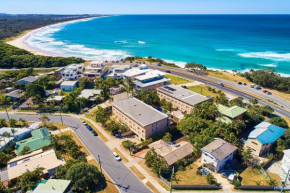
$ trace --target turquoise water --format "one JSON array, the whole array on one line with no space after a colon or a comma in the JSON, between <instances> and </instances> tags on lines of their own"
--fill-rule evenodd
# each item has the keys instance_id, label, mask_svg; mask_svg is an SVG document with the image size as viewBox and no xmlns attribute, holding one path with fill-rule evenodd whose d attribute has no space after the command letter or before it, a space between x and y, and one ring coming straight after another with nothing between
<instances>
[{"instance_id":1,"label":"turquoise water","mask_svg":"<svg viewBox=\"0 0 290 193\"><path fill-rule=\"evenodd\" d=\"M187 62L193 62L200 63L210 68L229 70L235 69L240 71L244 71L250 69L274 68L278 73L290 75L290 15L121 15L116 16L92 19L79 22L73 22L66 24L60 24L44 28L31 36L26 42L31 46L58 55L82 57L88 59L99 59L106 60L119 59L129 55L148 56L158 57L169 61L173 61L182 66Z\"/></svg>"}]
</instances>

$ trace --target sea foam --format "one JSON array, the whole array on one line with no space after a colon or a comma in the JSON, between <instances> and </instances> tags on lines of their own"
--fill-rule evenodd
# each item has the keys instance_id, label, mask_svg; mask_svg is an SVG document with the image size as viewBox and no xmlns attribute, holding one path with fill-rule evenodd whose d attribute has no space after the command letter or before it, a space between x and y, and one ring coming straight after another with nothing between
<instances>
[{"instance_id":1,"label":"sea foam","mask_svg":"<svg viewBox=\"0 0 290 193\"><path fill-rule=\"evenodd\" d=\"M266 52L255 52L245 53L241 53L237 54L241 57L248 58L253 58L266 59L276 61L290 61L290 53L281 54L273 52L268 51Z\"/></svg>"}]
</instances>

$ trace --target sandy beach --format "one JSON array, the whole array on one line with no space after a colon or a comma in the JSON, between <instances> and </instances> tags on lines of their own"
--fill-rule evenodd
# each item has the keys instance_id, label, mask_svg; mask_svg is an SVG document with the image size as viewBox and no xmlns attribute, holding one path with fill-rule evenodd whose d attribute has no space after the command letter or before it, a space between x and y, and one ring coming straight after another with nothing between
<instances>
[{"instance_id":1,"label":"sandy beach","mask_svg":"<svg viewBox=\"0 0 290 193\"><path fill-rule=\"evenodd\" d=\"M30 30L25 33L18 36L11 40L6 42L6 43L19 48L22 49L24 49L36 55L49 56L57 56L56 54L43 51L43 50L38 49L34 47L31 47L24 42L33 34L44 28L55 25L63 24L65 23L69 23L86 20L95 18L97 17L92 17L94 18L87 18L63 22L61 22L38 28L33 30Z\"/></svg>"}]
</instances>

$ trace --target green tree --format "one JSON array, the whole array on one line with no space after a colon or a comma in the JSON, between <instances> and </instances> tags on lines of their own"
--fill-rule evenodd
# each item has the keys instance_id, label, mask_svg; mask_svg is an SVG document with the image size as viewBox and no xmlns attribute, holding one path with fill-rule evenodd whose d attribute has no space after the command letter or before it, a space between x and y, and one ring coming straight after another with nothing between
<instances>
[{"instance_id":1,"label":"green tree","mask_svg":"<svg viewBox=\"0 0 290 193\"><path fill-rule=\"evenodd\" d=\"M6 120L4 119L0 119L0 127L6 127L7 125Z\"/></svg>"},{"instance_id":2,"label":"green tree","mask_svg":"<svg viewBox=\"0 0 290 193\"><path fill-rule=\"evenodd\" d=\"M18 154L20 155L24 155L30 152L31 150L31 148L27 146L26 146L24 147L23 147L22 151Z\"/></svg>"},{"instance_id":3,"label":"green tree","mask_svg":"<svg viewBox=\"0 0 290 193\"><path fill-rule=\"evenodd\" d=\"M268 116L268 117L272 115L274 111L275 110L271 107L267 105L262 107L261 108L262 113L264 116Z\"/></svg>"},{"instance_id":4,"label":"green tree","mask_svg":"<svg viewBox=\"0 0 290 193\"><path fill-rule=\"evenodd\" d=\"M153 90L151 91L143 89L139 92L138 92L136 97L140 100L141 100L147 104L149 105L158 104L159 104L160 100L160 98L158 96L157 92Z\"/></svg>"},{"instance_id":5,"label":"green tree","mask_svg":"<svg viewBox=\"0 0 290 193\"><path fill-rule=\"evenodd\" d=\"M79 191L83 191L88 190L91 185L94 184L100 184L102 181L103 177L99 171L98 168L93 165L82 162L81 162L73 165L69 168L66 174L66 179L71 180L73 184L74 189Z\"/></svg>"},{"instance_id":6,"label":"green tree","mask_svg":"<svg viewBox=\"0 0 290 193\"><path fill-rule=\"evenodd\" d=\"M215 103L225 105L227 106L228 104L228 100L226 95L224 94L226 93L224 93L219 90L217 93L217 95L215 98L214 97Z\"/></svg>"},{"instance_id":7,"label":"green tree","mask_svg":"<svg viewBox=\"0 0 290 193\"><path fill-rule=\"evenodd\" d=\"M28 84L27 86L26 84L26 89L24 90L26 90L25 94L28 96L35 96L39 95L42 98L44 98L46 94L44 87L40 85L36 84Z\"/></svg>"},{"instance_id":8,"label":"green tree","mask_svg":"<svg viewBox=\"0 0 290 193\"><path fill-rule=\"evenodd\" d=\"M1 168L7 166L7 162L14 157L13 155L2 152L0 152L0 166Z\"/></svg>"},{"instance_id":9,"label":"green tree","mask_svg":"<svg viewBox=\"0 0 290 193\"><path fill-rule=\"evenodd\" d=\"M105 124L106 122L109 118L109 116L106 110L106 109L103 108L99 106L98 107L95 113L95 117L96 121L102 123L100 124Z\"/></svg>"},{"instance_id":10,"label":"green tree","mask_svg":"<svg viewBox=\"0 0 290 193\"><path fill-rule=\"evenodd\" d=\"M42 114L40 118L39 119L42 123L42 124L46 125L47 122L51 120L50 119L48 115L46 114Z\"/></svg>"},{"instance_id":11,"label":"green tree","mask_svg":"<svg viewBox=\"0 0 290 193\"><path fill-rule=\"evenodd\" d=\"M241 154L243 160L243 164L247 166L253 165L252 164L253 158L252 154L252 150L249 148L247 148L243 150Z\"/></svg>"},{"instance_id":12,"label":"green tree","mask_svg":"<svg viewBox=\"0 0 290 193\"><path fill-rule=\"evenodd\" d=\"M288 128L289 127L287 122L285 121L286 120L280 117L275 117L271 119L270 119L269 123L270 121L270 123L283 128Z\"/></svg>"},{"instance_id":13,"label":"green tree","mask_svg":"<svg viewBox=\"0 0 290 193\"><path fill-rule=\"evenodd\" d=\"M13 128L15 128L17 124L17 121L15 119L11 118L10 118L9 122L9 126Z\"/></svg>"},{"instance_id":14,"label":"green tree","mask_svg":"<svg viewBox=\"0 0 290 193\"><path fill-rule=\"evenodd\" d=\"M166 132L162 139L166 142L171 142L172 136L169 132Z\"/></svg>"},{"instance_id":15,"label":"green tree","mask_svg":"<svg viewBox=\"0 0 290 193\"><path fill-rule=\"evenodd\" d=\"M24 193L25 192L32 189L32 188L36 187L37 181L38 183L41 179L41 175L43 172L44 168L36 168L36 169L32 171L28 171L23 174L19 179L18 185L21 189Z\"/></svg>"},{"instance_id":16,"label":"green tree","mask_svg":"<svg viewBox=\"0 0 290 193\"><path fill-rule=\"evenodd\" d=\"M258 104L258 100L256 99L250 99L249 102L254 105L257 105Z\"/></svg>"},{"instance_id":17,"label":"green tree","mask_svg":"<svg viewBox=\"0 0 290 193\"><path fill-rule=\"evenodd\" d=\"M229 103L230 106L234 106L235 105L240 107L244 107L243 102L243 98L240 97L232 99Z\"/></svg>"},{"instance_id":18,"label":"green tree","mask_svg":"<svg viewBox=\"0 0 290 193\"><path fill-rule=\"evenodd\" d=\"M23 126L27 126L28 124L26 120L22 118L18 118L20 119L18 120Z\"/></svg>"},{"instance_id":19,"label":"green tree","mask_svg":"<svg viewBox=\"0 0 290 193\"><path fill-rule=\"evenodd\" d=\"M210 172L206 177L206 179L207 183L211 185L216 183L216 179L214 177Z\"/></svg>"}]
</instances>

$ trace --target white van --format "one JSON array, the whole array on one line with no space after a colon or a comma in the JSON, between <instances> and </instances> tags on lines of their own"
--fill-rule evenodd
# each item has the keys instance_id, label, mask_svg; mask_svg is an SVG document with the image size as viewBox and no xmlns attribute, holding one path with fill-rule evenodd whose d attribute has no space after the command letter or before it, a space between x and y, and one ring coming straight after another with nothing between
<instances>
[{"instance_id":1,"label":"white van","mask_svg":"<svg viewBox=\"0 0 290 193\"><path fill-rule=\"evenodd\" d=\"M250 87L253 88L256 86L255 84L251 84Z\"/></svg>"}]
</instances>

